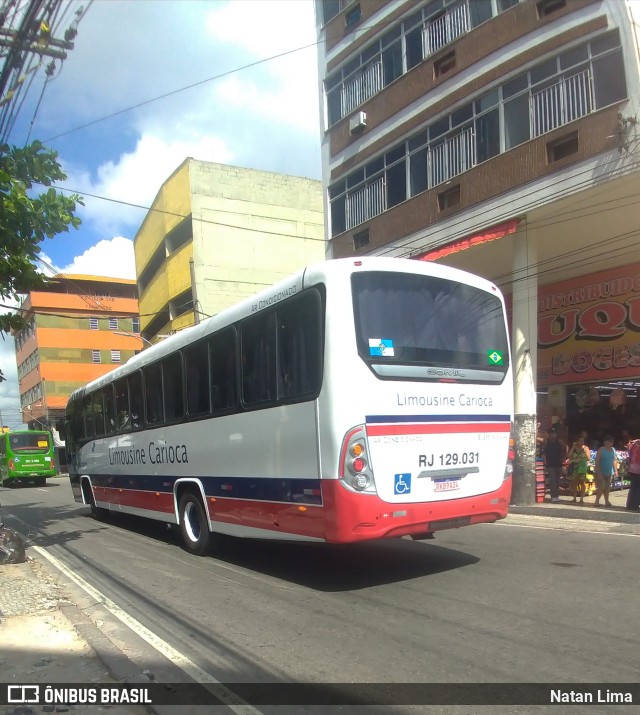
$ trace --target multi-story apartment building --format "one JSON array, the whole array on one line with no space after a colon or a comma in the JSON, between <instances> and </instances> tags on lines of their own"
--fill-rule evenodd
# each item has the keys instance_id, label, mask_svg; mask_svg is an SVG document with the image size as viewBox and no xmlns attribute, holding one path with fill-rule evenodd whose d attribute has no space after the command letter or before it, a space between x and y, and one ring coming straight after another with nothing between
<instances>
[{"instance_id":1,"label":"multi-story apartment building","mask_svg":"<svg viewBox=\"0 0 640 715\"><path fill-rule=\"evenodd\" d=\"M143 339L147 341L191 325L200 319L212 315L290 274L307 264L324 259L326 249L321 181L194 160L189 157L162 185L134 240Z\"/></svg>"},{"instance_id":2,"label":"multi-story apartment building","mask_svg":"<svg viewBox=\"0 0 640 715\"><path fill-rule=\"evenodd\" d=\"M516 379L516 428L523 464L513 497L528 500L532 495L536 419L559 422L570 436L585 428L596 441L606 431L640 430L640 265L637 261L640 134L637 125L640 94L639 57L632 1L606 0L316 0L324 132L322 155L327 207L327 236L332 257L376 254L439 261L483 275L500 285L512 305L512 337Z\"/></svg>"},{"instance_id":3,"label":"multi-story apartment building","mask_svg":"<svg viewBox=\"0 0 640 715\"><path fill-rule=\"evenodd\" d=\"M28 294L21 306L28 326L15 334L16 355L23 422L35 429L45 426L61 429L68 397L76 389L117 367L139 350L139 315L135 281L123 279L84 275L64 275L60 274L41 288Z\"/></svg>"}]
</instances>

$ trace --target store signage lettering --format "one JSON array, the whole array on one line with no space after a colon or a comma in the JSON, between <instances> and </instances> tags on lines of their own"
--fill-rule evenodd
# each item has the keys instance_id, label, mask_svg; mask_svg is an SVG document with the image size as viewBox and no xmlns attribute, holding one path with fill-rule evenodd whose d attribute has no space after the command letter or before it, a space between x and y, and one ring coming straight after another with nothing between
<instances>
[{"instance_id":1,"label":"store signage lettering","mask_svg":"<svg viewBox=\"0 0 640 715\"><path fill-rule=\"evenodd\" d=\"M629 327L634 327L640 330L640 297L635 297L623 303L608 301L592 305L582 311L576 308L565 310L556 316L552 315L543 317L538 320L538 342L541 347L548 347L559 344L572 337L577 340L584 339L597 339L601 340L614 339L624 335Z\"/></svg>"},{"instance_id":2,"label":"store signage lettering","mask_svg":"<svg viewBox=\"0 0 640 715\"><path fill-rule=\"evenodd\" d=\"M573 281L542 288L538 297L538 380L543 384L569 382L573 379L594 380L637 374L640 368L640 263L585 276L581 285Z\"/></svg>"},{"instance_id":3,"label":"store signage lettering","mask_svg":"<svg viewBox=\"0 0 640 715\"><path fill-rule=\"evenodd\" d=\"M602 371L612 369L621 369L640 366L640 341L630 345L618 345L614 347L606 347L598 348L594 351L582 350L570 355L560 353L553 356L552 361L552 371L554 375L562 375L572 370L577 373L583 373L593 368Z\"/></svg>"}]
</instances>

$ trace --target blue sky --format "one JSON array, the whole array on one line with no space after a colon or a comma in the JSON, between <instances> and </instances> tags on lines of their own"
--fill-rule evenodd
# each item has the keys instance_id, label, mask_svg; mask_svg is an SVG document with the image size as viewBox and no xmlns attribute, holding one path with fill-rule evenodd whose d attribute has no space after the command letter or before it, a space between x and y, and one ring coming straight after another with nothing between
<instances>
[{"instance_id":1,"label":"blue sky","mask_svg":"<svg viewBox=\"0 0 640 715\"><path fill-rule=\"evenodd\" d=\"M316 37L312 0L95 0L79 24L75 45L47 85L30 134L56 150L69 180L64 184L85 197L85 207L78 211L83 223L80 229L43 242L42 256L59 271L135 278L132 240L146 212L126 205L150 206L162 182L188 157L320 179L321 169ZM7 425L19 406L12 339L0 341L0 367L9 381L0 384L0 409ZM41 71L34 81L9 140L18 146L25 143L45 78ZM107 119L112 114L197 83L201 84ZM307 45L311 47L234 72L239 68ZM82 3L72 0L75 9Z\"/></svg>"}]
</instances>

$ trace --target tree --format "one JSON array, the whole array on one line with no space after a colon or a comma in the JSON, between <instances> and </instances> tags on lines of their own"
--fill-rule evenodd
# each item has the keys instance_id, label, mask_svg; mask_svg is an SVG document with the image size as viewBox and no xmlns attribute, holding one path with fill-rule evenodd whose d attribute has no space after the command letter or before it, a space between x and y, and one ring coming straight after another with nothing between
<instances>
[{"instance_id":1,"label":"tree","mask_svg":"<svg viewBox=\"0 0 640 715\"><path fill-rule=\"evenodd\" d=\"M51 238L62 232L68 231L70 226L77 228L82 221L74 214L77 204L83 205L79 195L63 196L52 187L53 182L68 178L57 161L57 153L45 147L38 140L23 148L0 146L0 303L10 299L19 300L21 295L44 285L48 279L36 268L35 262L40 249L39 244L46 238ZM0 331L8 332L26 326L22 315L8 312L0 315ZM31 190L35 184L50 188L38 195Z\"/></svg>"}]
</instances>

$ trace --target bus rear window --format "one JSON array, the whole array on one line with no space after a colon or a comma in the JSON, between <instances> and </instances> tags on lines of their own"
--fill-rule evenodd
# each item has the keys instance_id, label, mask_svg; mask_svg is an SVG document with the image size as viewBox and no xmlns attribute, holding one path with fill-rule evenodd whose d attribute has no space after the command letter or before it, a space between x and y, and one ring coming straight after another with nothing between
<instances>
[{"instance_id":1,"label":"bus rear window","mask_svg":"<svg viewBox=\"0 0 640 715\"><path fill-rule=\"evenodd\" d=\"M51 446L51 441L49 433L40 433L34 432L32 433L23 433L10 435L9 440L10 449L14 452L48 452Z\"/></svg>"},{"instance_id":2,"label":"bus rear window","mask_svg":"<svg viewBox=\"0 0 640 715\"><path fill-rule=\"evenodd\" d=\"M406 377L409 373L405 370L395 370L391 367L403 365L473 371L460 378L500 380L508 368L508 342L502 303L497 296L469 285L431 276L398 273L364 272L352 275L353 298L358 350L361 357L373 367L375 363L388 365L383 369L374 369L377 373L389 377ZM420 371L412 373L415 378L436 379L440 374L436 370L429 372Z\"/></svg>"}]
</instances>

